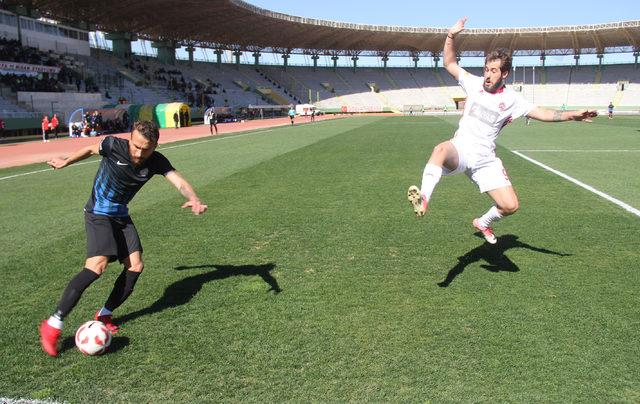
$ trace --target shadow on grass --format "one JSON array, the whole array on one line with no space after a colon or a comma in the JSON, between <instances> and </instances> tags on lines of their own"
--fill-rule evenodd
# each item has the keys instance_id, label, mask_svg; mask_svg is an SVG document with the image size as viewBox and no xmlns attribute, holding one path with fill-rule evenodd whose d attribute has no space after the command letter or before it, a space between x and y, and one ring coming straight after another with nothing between
<instances>
[{"instance_id":1,"label":"shadow on grass","mask_svg":"<svg viewBox=\"0 0 640 404\"><path fill-rule=\"evenodd\" d=\"M123 337L113 336L111 342L111 343L106 351L103 355L107 355L121 350L128 345L130 341L128 337ZM61 346L60 353L67 351L71 349L75 348L75 336L69 336L62 341Z\"/></svg>"},{"instance_id":2,"label":"shadow on grass","mask_svg":"<svg viewBox=\"0 0 640 404\"><path fill-rule=\"evenodd\" d=\"M164 294L155 302L149 307L118 317L116 323L123 323L145 315L155 314L169 308L186 304L199 292L204 284L211 281L223 279L235 276L259 276L271 287L267 291L272 291L276 294L282 292L277 281L270 273L277 266L272 263L260 265L243 265L239 266L227 265L217 265L213 264L192 266L180 266L173 268L177 270L202 269L207 269L212 268L213 270L198 275L190 276L173 283L166 288Z\"/></svg>"},{"instance_id":3,"label":"shadow on grass","mask_svg":"<svg viewBox=\"0 0 640 404\"><path fill-rule=\"evenodd\" d=\"M497 238L497 243L493 245L485 243L471 250L462 256L458 257L458 262L454 267L450 269L445 280L437 284L441 287L448 287L454 280L459 275L463 272L468 265L482 260L488 264L479 265L490 272L498 272L502 271L511 272L519 272L519 267L504 254L507 250L515 248L522 248L541 253L555 255L563 257L572 255L533 246L518 240L518 236L512 235L504 235ZM481 233L477 231L474 235L479 238L484 239Z\"/></svg>"}]
</instances>

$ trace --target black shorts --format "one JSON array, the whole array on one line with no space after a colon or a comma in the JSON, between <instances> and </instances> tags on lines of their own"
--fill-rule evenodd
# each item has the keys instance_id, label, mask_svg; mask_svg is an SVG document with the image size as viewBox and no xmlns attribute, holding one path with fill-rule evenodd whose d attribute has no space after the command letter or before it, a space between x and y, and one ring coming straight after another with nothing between
<instances>
[{"instance_id":1,"label":"black shorts","mask_svg":"<svg viewBox=\"0 0 640 404\"><path fill-rule=\"evenodd\" d=\"M125 259L132 253L138 251L143 252L142 246L137 231L133 222L129 216L123 217L112 217L85 212L85 226L87 237L87 258L98 256L107 256L111 262L117 259L121 261Z\"/></svg>"}]
</instances>

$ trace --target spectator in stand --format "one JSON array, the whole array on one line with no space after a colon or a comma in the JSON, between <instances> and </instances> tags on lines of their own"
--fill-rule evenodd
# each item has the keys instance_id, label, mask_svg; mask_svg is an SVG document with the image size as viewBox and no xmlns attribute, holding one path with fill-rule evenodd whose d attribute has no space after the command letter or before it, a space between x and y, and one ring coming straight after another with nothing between
<instances>
[{"instance_id":1,"label":"spectator in stand","mask_svg":"<svg viewBox=\"0 0 640 404\"><path fill-rule=\"evenodd\" d=\"M54 114L52 118L50 123L51 129L54 133L55 138L57 139L58 137L58 131L59 123L58 119L57 114Z\"/></svg>"},{"instance_id":2,"label":"spectator in stand","mask_svg":"<svg viewBox=\"0 0 640 404\"><path fill-rule=\"evenodd\" d=\"M43 118L41 122L41 126L43 139L43 142L49 142L48 137L48 132L50 128L50 123L47 115L43 115Z\"/></svg>"},{"instance_id":3,"label":"spectator in stand","mask_svg":"<svg viewBox=\"0 0 640 404\"><path fill-rule=\"evenodd\" d=\"M3 119L1 117L0 120L0 139L3 139L4 137L5 123Z\"/></svg>"}]
</instances>

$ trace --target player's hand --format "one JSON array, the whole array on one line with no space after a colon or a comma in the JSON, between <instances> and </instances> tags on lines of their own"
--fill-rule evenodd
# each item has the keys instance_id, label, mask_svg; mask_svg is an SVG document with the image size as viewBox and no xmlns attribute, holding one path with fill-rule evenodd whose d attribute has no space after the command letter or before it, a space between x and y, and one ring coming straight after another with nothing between
<instances>
[{"instance_id":1,"label":"player's hand","mask_svg":"<svg viewBox=\"0 0 640 404\"><path fill-rule=\"evenodd\" d=\"M598 115L596 110L579 110L581 111L576 111L573 117L573 120L577 121L592 122L592 118L596 117Z\"/></svg>"},{"instance_id":2,"label":"player's hand","mask_svg":"<svg viewBox=\"0 0 640 404\"><path fill-rule=\"evenodd\" d=\"M65 167L66 165L66 159L58 158L54 158L48 161L47 160L47 164L54 169L60 169Z\"/></svg>"},{"instance_id":3,"label":"player's hand","mask_svg":"<svg viewBox=\"0 0 640 404\"><path fill-rule=\"evenodd\" d=\"M190 200L184 203L181 207L182 208L186 208L190 207L192 211L193 214L198 215L202 214L207 210L208 206L204 204L199 200L195 199L196 200Z\"/></svg>"},{"instance_id":4,"label":"player's hand","mask_svg":"<svg viewBox=\"0 0 640 404\"><path fill-rule=\"evenodd\" d=\"M448 35L454 36L465 29L465 27L464 26L467 20L467 17L464 17L460 19L449 29Z\"/></svg>"}]
</instances>

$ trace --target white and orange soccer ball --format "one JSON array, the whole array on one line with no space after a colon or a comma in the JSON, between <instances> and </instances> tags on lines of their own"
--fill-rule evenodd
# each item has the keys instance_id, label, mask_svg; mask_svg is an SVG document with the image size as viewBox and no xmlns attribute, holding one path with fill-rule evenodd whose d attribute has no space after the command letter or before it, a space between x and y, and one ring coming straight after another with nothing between
<instances>
[{"instance_id":1,"label":"white and orange soccer ball","mask_svg":"<svg viewBox=\"0 0 640 404\"><path fill-rule=\"evenodd\" d=\"M81 352L86 355L101 355L109 346L112 339L112 335L106 326L101 321L88 321L80 326L77 331L75 337L75 341L76 345Z\"/></svg>"}]
</instances>

